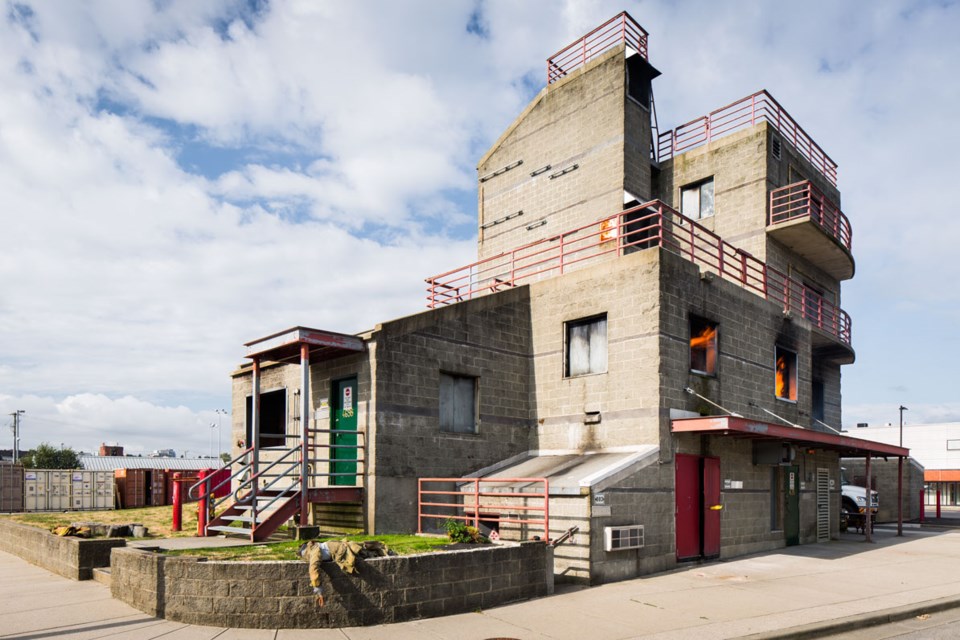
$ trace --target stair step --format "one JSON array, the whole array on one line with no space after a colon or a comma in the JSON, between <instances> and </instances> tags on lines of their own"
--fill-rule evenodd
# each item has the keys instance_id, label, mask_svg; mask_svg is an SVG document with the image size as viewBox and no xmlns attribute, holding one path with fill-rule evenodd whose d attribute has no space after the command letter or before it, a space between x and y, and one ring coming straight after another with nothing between
<instances>
[{"instance_id":1,"label":"stair step","mask_svg":"<svg viewBox=\"0 0 960 640\"><path fill-rule=\"evenodd\" d=\"M217 531L225 533L230 533L243 535L248 536L251 534L252 530L248 528L239 527L223 526L208 526L207 529L209 531Z\"/></svg>"},{"instance_id":2,"label":"stair step","mask_svg":"<svg viewBox=\"0 0 960 640\"><path fill-rule=\"evenodd\" d=\"M254 522L254 518L251 516L245 516L236 515L228 517L227 519L235 521L246 522L251 523L249 522ZM262 517L258 517L256 520L257 523L262 523L266 519Z\"/></svg>"},{"instance_id":3,"label":"stair step","mask_svg":"<svg viewBox=\"0 0 960 640\"><path fill-rule=\"evenodd\" d=\"M92 569L92 576L93 580L101 583L109 587L112 580L111 571L109 567L97 567Z\"/></svg>"}]
</instances>

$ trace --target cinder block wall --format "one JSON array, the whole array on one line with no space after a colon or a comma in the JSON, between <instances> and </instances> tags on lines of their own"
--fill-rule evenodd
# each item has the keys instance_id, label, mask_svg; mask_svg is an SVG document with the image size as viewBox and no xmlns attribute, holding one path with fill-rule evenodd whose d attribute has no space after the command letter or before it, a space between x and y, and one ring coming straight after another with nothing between
<instances>
[{"instance_id":1,"label":"cinder block wall","mask_svg":"<svg viewBox=\"0 0 960 640\"><path fill-rule=\"evenodd\" d=\"M376 420L372 470L376 472L375 527L376 533L417 531L417 477L460 477L532 449L537 391L532 378L529 298L529 287L520 287L492 296L483 297L379 325L373 336L376 346ZM479 419L476 433L441 433L439 423L440 373L475 377Z\"/></svg>"},{"instance_id":2,"label":"cinder block wall","mask_svg":"<svg viewBox=\"0 0 960 640\"><path fill-rule=\"evenodd\" d=\"M658 368L658 305L659 251L645 250L554 279L536 283L530 287L537 408L537 444L540 449L594 450L607 447L659 443L657 396L660 379ZM566 323L605 314L607 319L608 364L604 373L565 377Z\"/></svg>"},{"instance_id":3,"label":"cinder block wall","mask_svg":"<svg viewBox=\"0 0 960 640\"><path fill-rule=\"evenodd\" d=\"M621 45L541 91L478 163L478 178L482 177L521 160L520 166L478 183L480 227L522 210L522 215L479 231L479 259L485 258L589 223L622 210L625 160L626 59ZM562 175L558 173L575 165L576 169ZM546 222L529 230L527 226L540 221ZM649 115L645 127L649 133ZM639 176L640 168L632 171ZM642 131L635 134L643 139ZM633 181L642 184L640 177Z\"/></svg>"},{"instance_id":4,"label":"cinder block wall","mask_svg":"<svg viewBox=\"0 0 960 640\"><path fill-rule=\"evenodd\" d=\"M321 577L326 601L323 607L317 607L304 562L208 562L203 559L167 556L136 549L119 549L112 555L112 596L151 615L189 624L251 628L331 628L380 624L468 612L550 594L552 590L552 550L542 543L533 542L512 546L483 547L472 550L373 559L357 562L357 575L344 574L334 562L321 563Z\"/></svg>"},{"instance_id":5,"label":"cinder block wall","mask_svg":"<svg viewBox=\"0 0 960 640\"><path fill-rule=\"evenodd\" d=\"M64 577L76 580L87 580L92 578L93 568L110 566L110 553L113 548L126 546L125 540L116 538L100 539L85 539L55 536L45 530L0 519L0 550L16 555L29 562Z\"/></svg>"}]
</instances>

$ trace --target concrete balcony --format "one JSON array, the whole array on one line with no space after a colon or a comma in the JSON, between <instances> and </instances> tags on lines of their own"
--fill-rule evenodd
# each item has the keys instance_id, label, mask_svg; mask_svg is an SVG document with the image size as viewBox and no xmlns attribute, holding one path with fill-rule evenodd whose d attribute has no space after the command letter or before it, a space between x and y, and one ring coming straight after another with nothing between
<instances>
[{"instance_id":1,"label":"concrete balcony","mask_svg":"<svg viewBox=\"0 0 960 640\"><path fill-rule=\"evenodd\" d=\"M771 191L767 234L794 252L804 257L838 280L847 280L854 276L855 264L851 249L851 229L849 219L809 181L802 181Z\"/></svg>"}]
</instances>

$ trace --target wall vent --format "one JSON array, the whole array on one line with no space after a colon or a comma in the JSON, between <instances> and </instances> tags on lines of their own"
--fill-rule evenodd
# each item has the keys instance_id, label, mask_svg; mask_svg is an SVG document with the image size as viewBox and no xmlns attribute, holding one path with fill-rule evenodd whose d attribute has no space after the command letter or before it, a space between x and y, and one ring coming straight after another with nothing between
<instances>
[{"instance_id":1,"label":"wall vent","mask_svg":"<svg viewBox=\"0 0 960 640\"><path fill-rule=\"evenodd\" d=\"M605 527L604 530L605 551L614 551L643 548L644 544L644 525L628 525L622 526Z\"/></svg>"},{"instance_id":2,"label":"wall vent","mask_svg":"<svg viewBox=\"0 0 960 640\"><path fill-rule=\"evenodd\" d=\"M778 160L782 159L781 140L776 136L771 136L771 152L773 157Z\"/></svg>"}]
</instances>

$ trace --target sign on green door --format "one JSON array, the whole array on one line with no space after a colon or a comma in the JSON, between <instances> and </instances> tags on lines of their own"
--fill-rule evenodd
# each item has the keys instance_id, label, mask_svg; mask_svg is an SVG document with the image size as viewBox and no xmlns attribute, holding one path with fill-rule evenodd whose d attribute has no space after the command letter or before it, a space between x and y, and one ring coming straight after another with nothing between
<instances>
[{"instance_id":1,"label":"sign on green door","mask_svg":"<svg viewBox=\"0 0 960 640\"><path fill-rule=\"evenodd\" d=\"M357 461L357 399L356 395L357 387L356 377L333 382L331 425L331 465L331 485L356 485Z\"/></svg>"},{"instance_id":2,"label":"sign on green door","mask_svg":"<svg viewBox=\"0 0 960 640\"><path fill-rule=\"evenodd\" d=\"M799 544L799 527L800 523L799 508L800 487L799 468L795 466L784 467L785 495L784 532L786 545L790 546Z\"/></svg>"}]
</instances>

